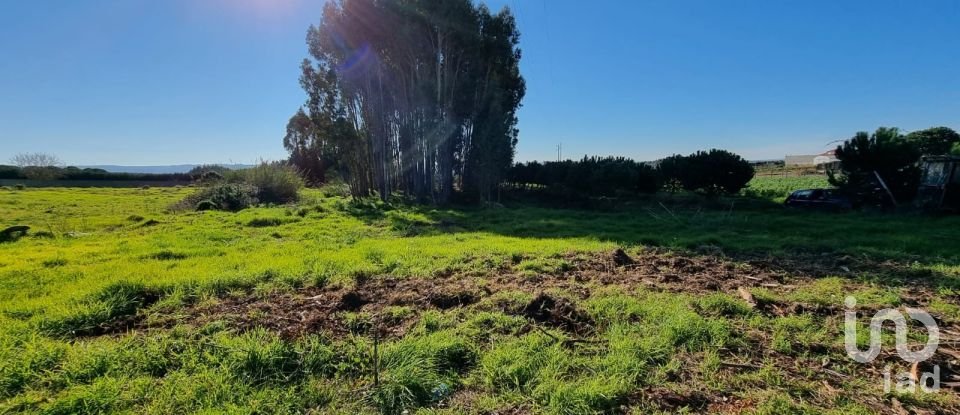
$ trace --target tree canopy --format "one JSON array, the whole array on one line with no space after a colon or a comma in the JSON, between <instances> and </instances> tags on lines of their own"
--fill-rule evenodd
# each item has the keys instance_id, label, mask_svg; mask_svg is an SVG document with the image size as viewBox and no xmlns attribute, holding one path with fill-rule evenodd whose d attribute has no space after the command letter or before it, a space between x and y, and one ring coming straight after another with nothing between
<instances>
[{"instance_id":1,"label":"tree canopy","mask_svg":"<svg viewBox=\"0 0 960 415\"><path fill-rule=\"evenodd\" d=\"M297 167L308 183L321 184L326 181L326 173L332 162L332 149L328 142L328 136L319 134L311 119L301 108L290 119L286 128L286 134L283 141L284 146L290 154L289 159L290 163Z\"/></svg>"},{"instance_id":2,"label":"tree canopy","mask_svg":"<svg viewBox=\"0 0 960 415\"><path fill-rule=\"evenodd\" d=\"M747 185L754 176L754 168L749 162L738 155L725 150L713 149L707 151L699 151L688 156L675 155L661 160L658 166L658 170L665 181L668 187L681 187L686 190L702 192L711 195L737 193Z\"/></svg>"},{"instance_id":3,"label":"tree canopy","mask_svg":"<svg viewBox=\"0 0 960 415\"><path fill-rule=\"evenodd\" d=\"M301 84L309 97L302 110L292 117L284 142L294 163L303 170L326 157L333 158L356 198L376 193L383 198L398 190L424 200L446 203L457 189L469 199L489 199L511 165L518 133L516 113L526 90L519 69L519 33L509 8L496 13L469 0L345 0L326 4L320 25L309 29L307 39L310 57L302 63Z\"/></svg>"},{"instance_id":4,"label":"tree canopy","mask_svg":"<svg viewBox=\"0 0 960 415\"><path fill-rule=\"evenodd\" d=\"M507 181L521 188L526 188L532 185L546 187L559 192L572 193L584 196L617 196L622 194L655 193L660 187L659 177L653 167L624 157L585 157L578 161L569 160L541 163L536 161L515 164L509 171Z\"/></svg>"},{"instance_id":5,"label":"tree canopy","mask_svg":"<svg viewBox=\"0 0 960 415\"><path fill-rule=\"evenodd\" d=\"M10 159L11 163L19 168L36 167L62 167L63 163L57 156L50 154L37 152L35 153L23 153L17 154Z\"/></svg>"},{"instance_id":6,"label":"tree canopy","mask_svg":"<svg viewBox=\"0 0 960 415\"><path fill-rule=\"evenodd\" d=\"M920 170L918 164L921 154L920 146L908 139L896 128L879 127L873 134L860 131L837 148L836 155L840 162L841 176L830 176L831 183L848 191L864 201L870 201L875 198L880 184L876 176L879 175L890 190L897 202L908 201L915 196L920 177Z\"/></svg>"},{"instance_id":7,"label":"tree canopy","mask_svg":"<svg viewBox=\"0 0 960 415\"><path fill-rule=\"evenodd\" d=\"M925 156L930 155L942 155L949 154L954 147L960 143L960 134L953 130L947 127L934 127L928 129L912 132L904 138L916 145L921 154Z\"/></svg>"}]
</instances>

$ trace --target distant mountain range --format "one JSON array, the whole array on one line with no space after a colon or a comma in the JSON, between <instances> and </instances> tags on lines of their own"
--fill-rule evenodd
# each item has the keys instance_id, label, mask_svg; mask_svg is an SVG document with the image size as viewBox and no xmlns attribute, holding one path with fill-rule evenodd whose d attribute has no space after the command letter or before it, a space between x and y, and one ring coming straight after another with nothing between
<instances>
[{"instance_id":1,"label":"distant mountain range","mask_svg":"<svg viewBox=\"0 0 960 415\"><path fill-rule=\"evenodd\" d=\"M139 173L158 174L185 173L198 166L195 164L185 164L181 165L145 166L100 165L76 166L80 168L93 168L105 170L109 172L120 173ZM219 164L230 169L243 169L253 167L253 165L241 164Z\"/></svg>"}]
</instances>

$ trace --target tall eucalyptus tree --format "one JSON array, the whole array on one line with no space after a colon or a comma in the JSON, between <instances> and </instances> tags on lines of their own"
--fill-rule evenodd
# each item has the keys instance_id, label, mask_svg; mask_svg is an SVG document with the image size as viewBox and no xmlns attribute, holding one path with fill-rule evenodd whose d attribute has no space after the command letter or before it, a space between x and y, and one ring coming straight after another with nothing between
<instances>
[{"instance_id":1,"label":"tall eucalyptus tree","mask_svg":"<svg viewBox=\"0 0 960 415\"><path fill-rule=\"evenodd\" d=\"M395 190L438 203L448 202L457 189L469 200L490 199L511 164L517 139L517 112L526 88L519 70L519 37L515 20L507 8L495 14L483 5L476 6L469 0L344 0L327 4L320 25L308 29L307 41L311 58L303 61L301 83L308 95L305 112L316 132L335 154L356 198L376 193L385 198Z\"/></svg>"}]
</instances>

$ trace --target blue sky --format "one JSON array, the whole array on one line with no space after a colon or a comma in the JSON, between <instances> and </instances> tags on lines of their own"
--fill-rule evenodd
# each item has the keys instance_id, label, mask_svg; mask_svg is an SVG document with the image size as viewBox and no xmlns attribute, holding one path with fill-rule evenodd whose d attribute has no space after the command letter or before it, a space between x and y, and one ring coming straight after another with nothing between
<instances>
[{"instance_id":1,"label":"blue sky","mask_svg":"<svg viewBox=\"0 0 960 415\"><path fill-rule=\"evenodd\" d=\"M954 0L896 1L779 1L759 0L647 1L489 0L491 8L510 5L518 17L528 90L520 116L519 160L556 158L556 143L563 142L564 156L623 155L643 160L715 147L731 149L751 159L777 158L788 154L826 151L827 143L881 125L913 130L941 124L960 129L960 2ZM4 2L0 10L0 164L19 151L53 152L70 164L119 164L136 165L250 161L285 157L281 141L287 119L305 99L298 85L299 63L306 55L305 29L319 20L322 2L309 0L42 0Z\"/></svg>"}]
</instances>

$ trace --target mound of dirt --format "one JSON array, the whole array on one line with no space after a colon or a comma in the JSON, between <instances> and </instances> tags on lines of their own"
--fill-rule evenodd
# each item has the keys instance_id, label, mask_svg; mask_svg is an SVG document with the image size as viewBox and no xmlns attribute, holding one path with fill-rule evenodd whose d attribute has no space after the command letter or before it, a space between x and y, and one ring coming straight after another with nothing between
<instances>
[{"instance_id":1,"label":"mound of dirt","mask_svg":"<svg viewBox=\"0 0 960 415\"><path fill-rule=\"evenodd\" d=\"M625 266L634 264L634 261L623 249L619 248L613 252L612 257L612 261L618 266Z\"/></svg>"},{"instance_id":2,"label":"mound of dirt","mask_svg":"<svg viewBox=\"0 0 960 415\"><path fill-rule=\"evenodd\" d=\"M579 309L570 301L561 297L554 297L541 293L526 305L521 311L524 316L536 322L567 331L581 336L593 332L595 324L589 315Z\"/></svg>"},{"instance_id":3,"label":"mound of dirt","mask_svg":"<svg viewBox=\"0 0 960 415\"><path fill-rule=\"evenodd\" d=\"M370 303L371 301L363 296L362 294L355 291L349 291L342 295L337 306L337 310L354 312L360 310L365 305Z\"/></svg>"},{"instance_id":4,"label":"mound of dirt","mask_svg":"<svg viewBox=\"0 0 960 415\"><path fill-rule=\"evenodd\" d=\"M443 310L470 305L477 302L481 296L476 293L468 291L460 291L458 292L436 292L431 294L428 299L429 303L435 307Z\"/></svg>"}]
</instances>

